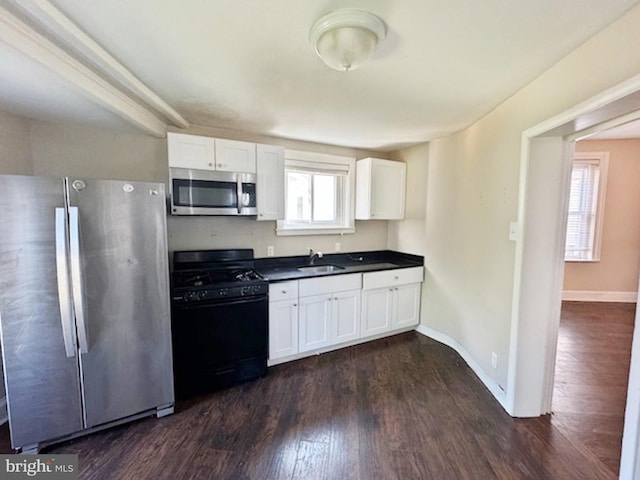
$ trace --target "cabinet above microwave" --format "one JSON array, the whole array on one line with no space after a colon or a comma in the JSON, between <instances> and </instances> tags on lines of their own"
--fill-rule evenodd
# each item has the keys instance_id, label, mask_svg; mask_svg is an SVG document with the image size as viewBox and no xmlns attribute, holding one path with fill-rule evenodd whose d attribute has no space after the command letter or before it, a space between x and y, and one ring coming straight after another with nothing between
<instances>
[{"instance_id":1,"label":"cabinet above microwave","mask_svg":"<svg viewBox=\"0 0 640 480\"><path fill-rule=\"evenodd\" d=\"M253 143L186 134L169 132L167 135L169 167L176 168L256 174L256 145Z\"/></svg>"}]
</instances>

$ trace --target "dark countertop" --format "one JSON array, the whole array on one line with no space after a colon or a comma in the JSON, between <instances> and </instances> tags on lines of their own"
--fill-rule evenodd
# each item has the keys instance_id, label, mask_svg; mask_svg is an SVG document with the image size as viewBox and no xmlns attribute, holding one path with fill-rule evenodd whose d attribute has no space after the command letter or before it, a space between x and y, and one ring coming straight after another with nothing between
<instances>
[{"instance_id":1,"label":"dark countertop","mask_svg":"<svg viewBox=\"0 0 640 480\"><path fill-rule=\"evenodd\" d=\"M377 251L341 253L326 254L320 259L316 258L313 266L334 265L342 268L329 272L319 272L299 271L298 267L309 266L309 256L271 257L254 259L255 269L270 282L338 275L344 274L413 267L424 265L424 257L389 250Z\"/></svg>"}]
</instances>

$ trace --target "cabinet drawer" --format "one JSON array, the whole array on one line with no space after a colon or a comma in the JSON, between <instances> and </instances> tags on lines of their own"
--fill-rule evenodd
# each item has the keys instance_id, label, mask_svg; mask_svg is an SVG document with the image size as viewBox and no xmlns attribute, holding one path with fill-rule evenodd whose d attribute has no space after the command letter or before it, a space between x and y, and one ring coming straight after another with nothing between
<instances>
[{"instance_id":1,"label":"cabinet drawer","mask_svg":"<svg viewBox=\"0 0 640 480\"><path fill-rule=\"evenodd\" d=\"M270 302L279 301L279 300L296 299L298 298L298 281L289 281L283 282L273 283L269 285L269 298Z\"/></svg>"},{"instance_id":2,"label":"cabinet drawer","mask_svg":"<svg viewBox=\"0 0 640 480\"><path fill-rule=\"evenodd\" d=\"M362 273L353 274L337 275L324 277L305 279L299 281L299 293L300 297L350 290L362 289Z\"/></svg>"},{"instance_id":3,"label":"cabinet drawer","mask_svg":"<svg viewBox=\"0 0 640 480\"><path fill-rule=\"evenodd\" d=\"M366 273L363 276L363 288L364 290L415 283L419 283L423 281L424 267L414 267L408 268Z\"/></svg>"}]
</instances>

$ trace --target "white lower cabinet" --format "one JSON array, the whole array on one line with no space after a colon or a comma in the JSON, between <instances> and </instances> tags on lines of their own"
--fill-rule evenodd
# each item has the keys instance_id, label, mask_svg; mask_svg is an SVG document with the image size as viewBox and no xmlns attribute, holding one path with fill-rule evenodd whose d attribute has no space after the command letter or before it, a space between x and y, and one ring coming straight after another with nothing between
<instances>
[{"instance_id":1,"label":"white lower cabinet","mask_svg":"<svg viewBox=\"0 0 640 480\"><path fill-rule=\"evenodd\" d=\"M321 351L339 345L417 325L419 321L421 286L424 270L422 266L403 269L312 278L269 284L269 360L271 364L302 357L305 352Z\"/></svg>"},{"instance_id":2,"label":"white lower cabinet","mask_svg":"<svg viewBox=\"0 0 640 480\"><path fill-rule=\"evenodd\" d=\"M424 272L423 266L411 268L367 273L363 275L362 310L362 326L361 337L368 337L407 327L415 326L419 323L421 284Z\"/></svg>"},{"instance_id":3,"label":"white lower cabinet","mask_svg":"<svg viewBox=\"0 0 640 480\"><path fill-rule=\"evenodd\" d=\"M396 329L418 325L419 321L420 307L421 285L420 283L398 286L394 288L392 303L391 328Z\"/></svg>"},{"instance_id":4,"label":"white lower cabinet","mask_svg":"<svg viewBox=\"0 0 640 480\"><path fill-rule=\"evenodd\" d=\"M345 275L300 280L299 352L314 350L359 338L359 326L362 274L349 274Z\"/></svg>"},{"instance_id":5,"label":"white lower cabinet","mask_svg":"<svg viewBox=\"0 0 640 480\"><path fill-rule=\"evenodd\" d=\"M289 281L291 282L274 283L269 286L269 359L272 360L297 354L298 352L298 327L299 323L298 314L298 281Z\"/></svg>"},{"instance_id":6,"label":"white lower cabinet","mask_svg":"<svg viewBox=\"0 0 640 480\"><path fill-rule=\"evenodd\" d=\"M300 298L299 327L299 351L303 352L358 339L361 297L361 289L348 291L336 292Z\"/></svg>"}]
</instances>

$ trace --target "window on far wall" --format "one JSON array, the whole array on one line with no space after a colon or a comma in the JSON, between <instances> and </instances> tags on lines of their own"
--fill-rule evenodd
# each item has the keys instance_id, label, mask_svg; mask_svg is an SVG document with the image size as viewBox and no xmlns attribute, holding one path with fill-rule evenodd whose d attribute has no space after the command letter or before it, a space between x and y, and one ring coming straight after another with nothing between
<instances>
[{"instance_id":1,"label":"window on far wall","mask_svg":"<svg viewBox=\"0 0 640 480\"><path fill-rule=\"evenodd\" d=\"M603 219L608 152L581 153L574 153L573 169L572 168L565 254L565 261L599 261Z\"/></svg>"},{"instance_id":2,"label":"window on far wall","mask_svg":"<svg viewBox=\"0 0 640 480\"><path fill-rule=\"evenodd\" d=\"M277 235L287 235L341 233L354 233L354 212L355 158L286 150L285 155L285 220L277 222Z\"/></svg>"}]
</instances>

